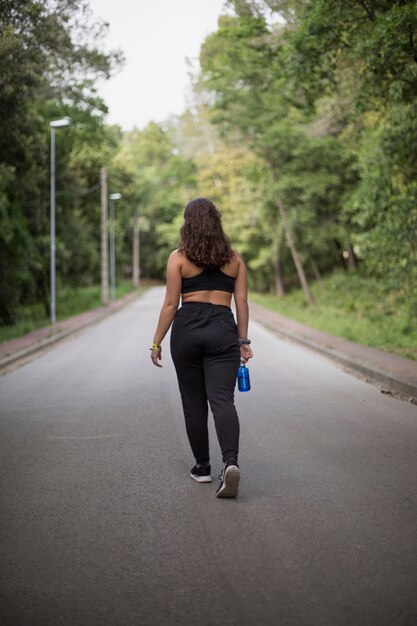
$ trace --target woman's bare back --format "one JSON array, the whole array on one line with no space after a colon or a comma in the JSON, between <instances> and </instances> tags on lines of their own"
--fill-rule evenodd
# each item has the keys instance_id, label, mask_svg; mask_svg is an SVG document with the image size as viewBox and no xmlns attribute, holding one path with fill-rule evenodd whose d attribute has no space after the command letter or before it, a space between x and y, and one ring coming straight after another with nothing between
<instances>
[{"instance_id":1,"label":"woman's bare back","mask_svg":"<svg viewBox=\"0 0 417 626\"><path fill-rule=\"evenodd\" d=\"M227 306L231 305L232 294L228 292L217 290L202 290L184 294L182 294L182 302L206 302L214 304L219 304ZM180 259L180 267L181 277L185 279L194 277L201 273L204 270L193 263L184 255L178 252ZM220 268L222 272L234 278L237 277L239 269L239 258L235 255L229 262Z\"/></svg>"}]
</instances>

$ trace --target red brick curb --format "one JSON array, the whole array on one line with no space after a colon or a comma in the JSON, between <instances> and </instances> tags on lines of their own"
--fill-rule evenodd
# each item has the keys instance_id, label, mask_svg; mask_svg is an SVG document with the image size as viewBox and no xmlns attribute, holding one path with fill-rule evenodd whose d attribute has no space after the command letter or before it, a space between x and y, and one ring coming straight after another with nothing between
<instances>
[{"instance_id":1,"label":"red brick curb","mask_svg":"<svg viewBox=\"0 0 417 626\"><path fill-rule=\"evenodd\" d=\"M144 293L136 290L127 294L121 298L108 304L63 320L52 325L37 329L21 337L4 342L0 346L0 370L58 341L83 328L95 323L119 310L140 296Z\"/></svg>"},{"instance_id":2,"label":"red brick curb","mask_svg":"<svg viewBox=\"0 0 417 626\"><path fill-rule=\"evenodd\" d=\"M271 330L284 337L300 343L321 353L342 364L351 370L358 372L371 381L385 385L390 389L407 397L410 401L417 402L417 362L350 341L341 337L337 337L304 325L265 308L259 305L251 303L250 307L251 317Z\"/></svg>"}]
</instances>

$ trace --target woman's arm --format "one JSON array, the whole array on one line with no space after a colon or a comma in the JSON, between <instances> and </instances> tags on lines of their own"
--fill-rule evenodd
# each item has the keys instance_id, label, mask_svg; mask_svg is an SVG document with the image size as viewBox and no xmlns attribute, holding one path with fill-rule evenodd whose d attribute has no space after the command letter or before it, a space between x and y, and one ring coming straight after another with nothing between
<instances>
[{"instance_id":1,"label":"woman's arm","mask_svg":"<svg viewBox=\"0 0 417 626\"><path fill-rule=\"evenodd\" d=\"M238 272L235 283L234 294L236 309L238 333L240 339L247 339L249 316L249 310L247 296L247 276L246 267L239 253L235 252L239 263ZM244 344L240 346L242 358L245 362L254 355L249 345Z\"/></svg>"},{"instance_id":2,"label":"woman's arm","mask_svg":"<svg viewBox=\"0 0 417 626\"><path fill-rule=\"evenodd\" d=\"M161 349L160 345L172 323L179 305L181 289L181 268L180 259L177 251L173 251L168 258L167 269L166 292L164 302L161 309L158 324L154 336L153 343L159 345L159 349L152 350L151 355L152 362L159 367L163 366L157 362L161 360Z\"/></svg>"}]
</instances>

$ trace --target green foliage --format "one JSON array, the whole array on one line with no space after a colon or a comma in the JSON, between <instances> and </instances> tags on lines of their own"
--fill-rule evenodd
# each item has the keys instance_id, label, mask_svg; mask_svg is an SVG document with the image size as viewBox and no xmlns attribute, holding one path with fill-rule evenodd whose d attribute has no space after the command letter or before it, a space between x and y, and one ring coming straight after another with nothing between
<instances>
[{"instance_id":1,"label":"green foliage","mask_svg":"<svg viewBox=\"0 0 417 626\"><path fill-rule=\"evenodd\" d=\"M401 289L407 299L410 314L417 314L417 239L417 202L415 176L417 163L416 142L417 49L415 43L417 32L417 5L414 1L394 2L361 1L353 0L349 2L312 0L306 4L291 35L288 72L290 89L309 110L319 105L323 92L338 100L349 94L351 113L340 135L341 141L347 143L356 158L358 179L353 189L345 193L343 199L344 214L349 224L356 252L362 259L365 271L381 280L385 286L395 290Z\"/></svg>"},{"instance_id":2,"label":"green foliage","mask_svg":"<svg viewBox=\"0 0 417 626\"><path fill-rule=\"evenodd\" d=\"M0 319L3 324L13 324L16 319L16 306L34 299L42 301L46 313L49 307L49 121L67 114L72 120L74 127L57 132L56 168L57 177L57 269L60 277L73 282L82 276L85 283L94 278L90 268L96 264L97 255L92 225L83 209L94 210L89 197L85 204L75 190L84 186L86 179L92 178L92 171L82 171L71 168L71 153L75 142L82 137L98 150L103 146L103 126L101 114L106 110L104 103L96 96L94 82L100 77L106 77L121 60L120 53L102 53L98 47L106 26L92 22L87 2L75 2L71 0L4 0L0 10L0 73L2 85L0 92L0 169L2 201L1 220L6 233L1 243L2 251L0 262L1 289L0 296ZM98 173L96 169L94 183L98 183ZM107 148L99 159L102 164Z\"/></svg>"},{"instance_id":3,"label":"green foliage","mask_svg":"<svg viewBox=\"0 0 417 626\"><path fill-rule=\"evenodd\" d=\"M225 16L220 18L218 31L207 37L201 49L200 58L205 87L215 93L213 109L213 122L219 125L224 134L233 134L237 129L246 137L255 138L262 132L266 110L265 93L274 76L271 66L273 59L270 48L265 40L267 33L267 27L263 17L246 16L241 17ZM276 119L279 115L279 109L281 98L274 105Z\"/></svg>"},{"instance_id":4,"label":"green foliage","mask_svg":"<svg viewBox=\"0 0 417 626\"><path fill-rule=\"evenodd\" d=\"M121 140L119 149L114 158L111 170L111 179L119 190L123 189L124 199L118 205L124 212L118 219L119 234L129 232L128 241L118 251L118 256L127 267L131 261L131 247L132 217L138 214L140 227L141 271L145 276L156 278L163 276L169 251L178 246L180 223L177 218L182 214L184 206L194 191L194 165L190 159L185 158L178 154L172 139L172 133L152 122L142 131L135 130L124 134ZM123 241L119 235L119 242Z\"/></svg>"},{"instance_id":5,"label":"green foliage","mask_svg":"<svg viewBox=\"0 0 417 626\"><path fill-rule=\"evenodd\" d=\"M28 239L25 222L21 213L12 215L5 191L13 178L13 171L11 167L0 165L0 280L2 297L0 299L0 316L8 324L14 323L11 312L17 306L19 289L29 282L28 270L25 259L30 243Z\"/></svg>"},{"instance_id":6,"label":"green foliage","mask_svg":"<svg viewBox=\"0 0 417 626\"><path fill-rule=\"evenodd\" d=\"M365 276L360 273L350 274L335 272L324 279L320 284L314 283L312 287L317 305L313 308L307 307L301 289L294 289L283 298L272 295L250 293L250 300L314 328L360 343L397 354L404 357L417 360L417 334L413 320L409 315L408 304L403 292L399 291L387 290L378 279Z\"/></svg>"},{"instance_id":7,"label":"green foliage","mask_svg":"<svg viewBox=\"0 0 417 626\"><path fill-rule=\"evenodd\" d=\"M339 253L335 241L341 246L349 244L351 227L349 215L343 211L345 195L355 186L356 178L353 154L335 137L317 137L308 132L309 118L299 113L288 96L286 88L286 59L288 48L285 37L272 32L253 4L238 3L237 15L220 18L218 31L207 38L202 47L200 60L206 87L214 92L213 120L229 138L239 130L241 145L249 144L270 172L268 186L259 207L259 220L266 218L269 235L260 245L267 248L248 265L253 273L266 272L266 284L273 284L277 257L287 268L287 274L293 273L292 264L284 247L277 243L283 238L277 210L275 206L277 193L284 200L297 247L304 262L317 259L323 269L329 269L339 262ZM269 251L269 264L260 263L260 259L267 260Z\"/></svg>"},{"instance_id":8,"label":"green foliage","mask_svg":"<svg viewBox=\"0 0 417 626\"><path fill-rule=\"evenodd\" d=\"M69 317L91 310L98 308L102 305L101 296L101 284L82 287L63 287L57 293L57 320L59 329L59 322L63 321ZM19 306L19 319L13 326L7 325L0 326L0 340L1 342L16 338L31 332L39 328L46 327L50 324L50 317L44 310L41 302L33 302ZM139 288L134 288L131 281L118 281L116 291L116 297L119 298L133 290L139 293L143 293L147 289L147 285L142 284Z\"/></svg>"},{"instance_id":9,"label":"green foliage","mask_svg":"<svg viewBox=\"0 0 417 626\"><path fill-rule=\"evenodd\" d=\"M249 265L257 259L259 251L265 246L269 244L270 235L266 221L261 218L260 212L263 205L263 197L267 175L264 165L255 155L246 149L230 147L224 147L211 156L197 160L197 194L207 196L214 202L221 212L223 226L234 247L237 248ZM259 264L255 272L249 271L249 278L252 285L257 288L265 285L262 278L262 270ZM266 260L268 271L270 270L270 259Z\"/></svg>"},{"instance_id":10,"label":"green foliage","mask_svg":"<svg viewBox=\"0 0 417 626\"><path fill-rule=\"evenodd\" d=\"M354 215L360 229L355 238L362 254L367 260L368 271L382 280L393 289L402 289L409 292L410 303L416 308L417 298L417 185L416 181L417 155L417 145L415 141L417 130L417 108L415 104L392 107L376 126L365 133L359 154L360 182L351 199Z\"/></svg>"},{"instance_id":11,"label":"green foliage","mask_svg":"<svg viewBox=\"0 0 417 626\"><path fill-rule=\"evenodd\" d=\"M218 31L207 38L201 49L202 81L213 95L212 118L228 141L249 147L270 166L273 181L254 212L277 234L258 240L260 250L248 263L253 272L266 274L269 286L277 257L284 269L284 279L291 282L288 258L281 244L279 219L273 208L274 192L283 199L300 256L307 268L311 264L326 272L342 262L354 269L359 258L363 273L379 279L385 288L402 291L410 315L416 314L417 299L416 284L416 141L417 50L415 46L417 32L417 5L411 0L400 2L322 0L286 1L237 0L231 3L236 13L220 19ZM285 17L286 23L270 21L266 7Z\"/></svg>"},{"instance_id":12,"label":"green foliage","mask_svg":"<svg viewBox=\"0 0 417 626\"><path fill-rule=\"evenodd\" d=\"M290 57L290 73L294 89L303 94L308 104L312 106L325 90L331 94L340 86L341 76L350 65L355 67L357 77L355 99L361 108L413 101L416 96L417 66L417 50L415 41L417 34L417 6L414 0L404 0L400 2L389 0L310 0L298 15L297 26L292 33L292 53Z\"/></svg>"}]
</instances>

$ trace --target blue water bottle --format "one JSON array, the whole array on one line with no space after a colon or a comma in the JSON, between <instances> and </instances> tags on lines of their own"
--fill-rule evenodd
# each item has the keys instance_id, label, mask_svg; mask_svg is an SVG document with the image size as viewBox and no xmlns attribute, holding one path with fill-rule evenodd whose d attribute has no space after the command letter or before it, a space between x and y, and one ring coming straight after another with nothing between
<instances>
[{"instance_id":1,"label":"blue water bottle","mask_svg":"<svg viewBox=\"0 0 417 626\"><path fill-rule=\"evenodd\" d=\"M251 387L250 384L249 370L242 361L241 363L238 372L237 376L238 380L238 387L239 391L244 392L249 391Z\"/></svg>"}]
</instances>

